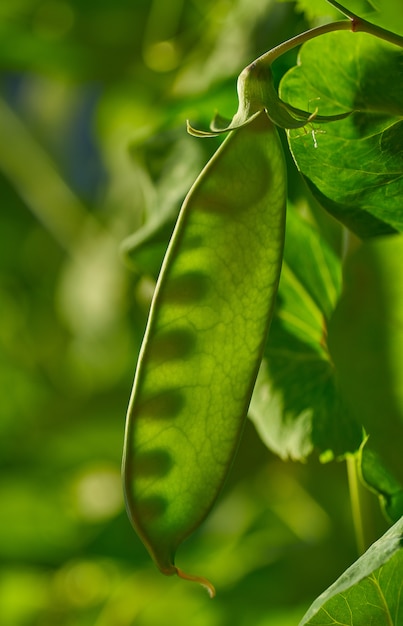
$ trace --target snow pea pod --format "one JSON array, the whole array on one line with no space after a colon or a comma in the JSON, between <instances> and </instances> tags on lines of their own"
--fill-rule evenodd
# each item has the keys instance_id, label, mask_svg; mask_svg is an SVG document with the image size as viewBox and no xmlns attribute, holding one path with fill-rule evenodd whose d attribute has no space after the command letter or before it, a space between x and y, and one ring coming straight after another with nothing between
<instances>
[{"instance_id":1,"label":"snow pea pod","mask_svg":"<svg viewBox=\"0 0 403 626\"><path fill-rule=\"evenodd\" d=\"M127 416L123 460L124 491L129 518L159 569L166 575L174 574L203 583L214 596L214 589L207 579L186 574L175 566L175 553L179 545L203 520L211 508L225 480L238 446L262 354L276 295L282 259L285 220L286 174L282 149L276 129L263 108L249 123L230 132L198 178L183 203L158 279L140 354Z\"/></svg>"}]
</instances>

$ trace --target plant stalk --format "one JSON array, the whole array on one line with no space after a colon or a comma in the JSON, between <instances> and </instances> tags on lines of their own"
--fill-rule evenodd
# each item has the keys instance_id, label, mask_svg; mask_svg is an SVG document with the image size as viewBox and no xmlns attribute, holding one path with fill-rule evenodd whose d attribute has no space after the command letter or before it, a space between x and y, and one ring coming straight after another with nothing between
<instances>
[{"instance_id":1,"label":"plant stalk","mask_svg":"<svg viewBox=\"0 0 403 626\"><path fill-rule=\"evenodd\" d=\"M297 35L286 41L281 43L263 54L254 61L254 63L261 63L270 65L271 63L282 55L296 47L318 36L340 30L347 30L352 31L352 24L351 20L342 20L340 21L332 22L315 27Z\"/></svg>"},{"instance_id":2,"label":"plant stalk","mask_svg":"<svg viewBox=\"0 0 403 626\"><path fill-rule=\"evenodd\" d=\"M360 487L358 475L357 458L357 454L349 454L346 459L346 463L351 507L356 544L359 555L362 555L366 549L366 545L362 509L362 503L360 495Z\"/></svg>"}]
</instances>

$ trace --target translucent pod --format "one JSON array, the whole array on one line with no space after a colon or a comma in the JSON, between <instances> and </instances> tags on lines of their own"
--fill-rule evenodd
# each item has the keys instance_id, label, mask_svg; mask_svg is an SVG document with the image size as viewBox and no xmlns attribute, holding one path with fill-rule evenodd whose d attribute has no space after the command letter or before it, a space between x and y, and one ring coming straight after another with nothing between
<instances>
[{"instance_id":1,"label":"translucent pod","mask_svg":"<svg viewBox=\"0 0 403 626\"><path fill-rule=\"evenodd\" d=\"M174 574L203 583L214 595L214 587L204 578L185 574L175 566L175 553L179 545L205 518L217 497L236 453L245 420L272 314L280 273L285 228L286 172L282 149L276 128L262 110L247 124L231 132L201 173L183 203L159 276L141 349L127 416L123 464L124 488L128 514L133 525L160 570L165 574Z\"/></svg>"}]
</instances>

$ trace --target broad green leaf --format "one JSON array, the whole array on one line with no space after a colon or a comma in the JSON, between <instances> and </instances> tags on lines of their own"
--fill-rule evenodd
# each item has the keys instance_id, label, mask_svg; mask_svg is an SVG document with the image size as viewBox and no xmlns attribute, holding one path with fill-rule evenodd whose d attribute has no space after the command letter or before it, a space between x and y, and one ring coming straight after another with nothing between
<instances>
[{"instance_id":1,"label":"broad green leaf","mask_svg":"<svg viewBox=\"0 0 403 626\"><path fill-rule=\"evenodd\" d=\"M361 448L359 458L359 464L361 477L365 484L379 496L380 502L386 516L393 522L398 520L403 514L403 486L390 471L377 453L369 447L367 440Z\"/></svg>"},{"instance_id":2,"label":"broad green leaf","mask_svg":"<svg viewBox=\"0 0 403 626\"><path fill-rule=\"evenodd\" d=\"M288 209L287 228L284 259L277 302L277 307L251 403L249 414L261 437L268 447L283 458L303 459L315 449L327 459L358 449L362 435L357 424L351 419L338 391L333 366L330 360L326 344L327 326L340 291L340 262L317 231L296 214L295 210Z\"/></svg>"},{"instance_id":3,"label":"broad green leaf","mask_svg":"<svg viewBox=\"0 0 403 626\"><path fill-rule=\"evenodd\" d=\"M403 50L363 33L337 32L307 42L301 49L298 66L286 73L281 83L281 98L295 106L308 107L322 115L339 113L350 110L357 111L346 119L318 126L313 122L306 135L293 130L289 132L290 147L297 165L317 200L335 217L363 238L403 229L403 215L401 199L403 191L403 159L401 147L403 140L403 92L401 88Z\"/></svg>"},{"instance_id":4,"label":"broad green leaf","mask_svg":"<svg viewBox=\"0 0 403 626\"><path fill-rule=\"evenodd\" d=\"M301 621L299 626L322 626L326 625L343 626L400 626L403 622L403 517L397 523L386 532L383 536L367 550L365 554L341 575L339 579L317 598Z\"/></svg>"},{"instance_id":5,"label":"broad green leaf","mask_svg":"<svg viewBox=\"0 0 403 626\"><path fill-rule=\"evenodd\" d=\"M387 462L387 466L401 483L403 479L402 462L403 418L403 291L402 273L403 253L403 235L395 235L366 242L346 260L343 292L329 325L328 344L338 375L338 380L342 394L350 411L363 425L370 438L370 446Z\"/></svg>"}]
</instances>

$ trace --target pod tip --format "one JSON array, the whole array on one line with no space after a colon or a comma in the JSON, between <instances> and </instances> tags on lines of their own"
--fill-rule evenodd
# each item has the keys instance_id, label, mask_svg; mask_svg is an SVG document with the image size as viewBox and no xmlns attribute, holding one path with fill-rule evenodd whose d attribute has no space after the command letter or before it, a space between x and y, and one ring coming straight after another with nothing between
<instances>
[{"instance_id":1,"label":"pod tip","mask_svg":"<svg viewBox=\"0 0 403 626\"><path fill-rule=\"evenodd\" d=\"M180 569L176 567L176 571L177 575L181 578L192 582L196 582L202 585L207 591L211 599L215 597L216 593L215 589L211 582L206 578L193 575L185 573Z\"/></svg>"}]
</instances>

